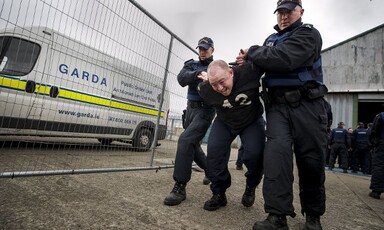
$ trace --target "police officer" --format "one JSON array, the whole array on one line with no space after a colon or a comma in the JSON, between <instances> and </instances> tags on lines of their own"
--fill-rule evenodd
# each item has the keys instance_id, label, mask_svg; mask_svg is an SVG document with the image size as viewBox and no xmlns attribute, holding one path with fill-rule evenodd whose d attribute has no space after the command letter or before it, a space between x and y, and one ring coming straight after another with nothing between
<instances>
[{"instance_id":1,"label":"police officer","mask_svg":"<svg viewBox=\"0 0 384 230\"><path fill-rule=\"evenodd\" d=\"M363 122L358 122L358 127L354 130L352 136L353 134L354 150L352 156L352 163L351 168L353 173L358 172L360 168L363 173L368 173L368 164L367 166L369 159L369 151L368 136L367 129L365 129L364 124Z\"/></svg>"},{"instance_id":2,"label":"police officer","mask_svg":"<svg viewBox=\"0 0 384 230\"><path fill-rule=\"evenodd\" d=\"M261 75L261 70L253 65L248 63L238 67L230 68L226 62L222 60L215 60L209 65L208 70L207 80L199 85L199 92L205 102L215 108L217 115L212 125L209 137L207 151L207 175L211 182L211 190L213 194L212 198L206 201L204 205L204 210L213 211L227 204L226 191L231 185L231 177L228 167L228 163L230 156L231 144L238 134L241 139L241 144L243 149L242 160L247 169L245 190L241 202L245 207L249 207L254 204L256 187L261 181L263 169L263 153L265 138L265 122L262 116L263 112L263 108L259 96L259 82Z\"/></svg>"},{"instance_id":3,"label":"police officer","mask_svg":"<svg viewBox=\"0 0 384 230\"><path fill-rule=\"evenodd\" d=\"M177 77L179 84L183 87L188 86L187 100L187 107L183 124L185 130L179 137L178 141L173 178L175 182L173 189L164 201L164 205L177 205L186 199L186 192L185 188L191 177L192 164L194 160L198 166L204 170L206 170L206 156L200 145L201 141L204 137L212 121L215 114L214 109L204 103L197 90L197 86L202 81L199 77L201 74L206 73L207 67L213 60L214 44L212 39L208 37L204 37L198 41L199 57L199 62L192 59L185 62L183 67ZM203 183L208 185L210 182L206 177Z\"/></svg>"},{"instance_id":4,"label":"police officer","mask_svg":"<svg viewBox=\"0 0 384 230\"><path fill-rule=\"evenodd\" d=\"M322 97L328 90L323 84L322 68L320 55L322 46L322 40L319 32L312 24L303 24L301 18L304 12L301 0L279 0L275 11L277 18L277 24L274 28L277 32L268 37L262 46L255 45L246 50L241 50L235 61L239 64L248 59L266 71L263 80L263 97L266 110L267 125L266 132L267 140L264 153L264 173L263 192L265 203L264 209L269 214L265 221L258 221L254 224L253 229L288 229L286 216L295 216L293 204L293 149L295 154L299 177L301 211L306 217L305 229L322 229L319 217L325 213L325 162L324 158L327 144L327 126L328 122L326 100Z\"/></svg>"},{"instance_id":5,"label":"police officer","mask_svg":"<svg viewBox=\"0 0 384 230\"><path fill-rule=\"evenodd\" d=\"M384 193L384 111L375 116L372 127L371 136L372 142L374 145L374 152L372 156L372 172L370 188L372 190L369 194L369 196L376 199L380 199L381 193Z\"/></svg>"},{"instance_id":6,"label":"police officer","mask_svg":"<svg viewBox=\"0 0 384 230\"><path fill-rule=\"evenodd\" d=\"M369 155L366 163L368 172L367 173L367 174L371 174L372 172L372 161L373 147L373 143L371 141L371 135L372 127L373 123L371 121L369 124L368 122L367 128L368 144L369 151Z\"/></svg>"},{"instance_id":7,"label":"police officer","mask_svg":"<svg viewBox=\"0 0 384 230\"><path fill-rule=\"evenodd\" d=\"M354 143L353 128L351 127L350 126L347 130L348 133L351 140L351 146L348 150L348 163L349 169L352 169L352 157L353 153Z\"/></svg>"},{"instance_id":8,"label":"police officer","mask_svg":"<svg viewBox=\"0 0 384 230\"><path fill-rule=\"evenodd\" d=\"M338 127L332 130L330 138L331 148L331 152L329 164L329 170L333 170L337 155L339 158L340 156L341 169L342 167L344 173L347 173L348 165L348 149L351 145L351 141L350 136L347 131L344 127L344 123L339 121L338 126Z\"/></svg>"}]
</instances>

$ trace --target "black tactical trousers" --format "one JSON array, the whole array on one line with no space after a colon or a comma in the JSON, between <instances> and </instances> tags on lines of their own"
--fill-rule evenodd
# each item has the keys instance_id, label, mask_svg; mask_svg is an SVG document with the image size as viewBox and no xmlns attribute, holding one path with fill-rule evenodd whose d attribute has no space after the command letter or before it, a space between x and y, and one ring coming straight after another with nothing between
<instances>
[{"instance_id":1,"label":"black tactical trousers","mask_svg":"<svg viewBox=\"0 0 384 230\"><path fill-rule=\"evenodd\" d=\"M340 167L343 169L348 169L348 151L346 145L343 143L333 143L331 147L331 153L329 161L329 166L330 168L334 168L334 166L337 156L340 157L340 161L341 163Z\"/></svg>"},{"instance_id":2,"label":"black tactical trousers","mask_svg":"<svg viewBox=\"0 0 384 230\"><path fill-rule=\"evenodd\" d=\"M266 134L267 140L264 153L264 173L263 194L265 201L265 212L279 215L286 215L295 216L294 208L292 203L293 199L293 152L295 156L298 170L299 180L300 200L303 214L317 216L322 215L325 211L325 191L324 184L325 180L324 163L324 158L327 145L327 115L325 101L322 97L312 100L302 99L299 106L294 108L285 103L281 104L273 104L266 110L267 120L267 125Z\"/></svg>"},{"instance_id":3,"label":"black tactical trousers","mask_svg":"<svg viewBox=\"0 0 384 230\"><path fill-rule=\"evenodd\" d=\"M379 192L384 193L384 140L381 140L379 145L375 147L374 153L372 155L372 175L371 180L370 189Z\"/></svg>"},{"instance_id":4,"label":"black tactical trousers","mask_svg":"<svg viewBox=\"0 0 384 230\"><path fill-rule=\"evenodd\" d=\"M197 165L201 168L205 170L206 168L206 156L200 145L201 140L203 139L213 119L215 113L213 108L205 107L193 107L188 106L186 111L185 118L185 130L180 136L178 140L173 177L176 182L184 183L188 183L191 178L192 163L195 161Z\"/></svg>"},{"instance_id":5,"label":"black tactical trousers","mask_svg":"<svg viewBox=\"0 0 384 230\"><path fill-rule=\"evenodd\" d=\"M352 155L352 162L351 169L355 171L359 171L360 170L365 173L369 171L368 170L369 164L368 166L369 150L368 143L366 142L357 142L356 145Z\"/></svg>"}]
</instances>

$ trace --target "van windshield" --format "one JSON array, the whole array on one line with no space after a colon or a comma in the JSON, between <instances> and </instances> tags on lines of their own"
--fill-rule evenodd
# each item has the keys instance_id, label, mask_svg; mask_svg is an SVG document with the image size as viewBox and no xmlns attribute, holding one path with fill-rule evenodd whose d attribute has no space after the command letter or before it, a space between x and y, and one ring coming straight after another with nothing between
<instances>
[{"instance_id":1,"label":"van windshield","mask_svg":"<svg viewBox=\"0 0 384 230\"><path fill-rule=\"evenodd\" d=\"M26 75L31 72L35 64L40 52L41 48L38 44L27 40L15 37L7 36L0 36L0 74L15 76L21 76Z\"/></svg>"}]
</instances>

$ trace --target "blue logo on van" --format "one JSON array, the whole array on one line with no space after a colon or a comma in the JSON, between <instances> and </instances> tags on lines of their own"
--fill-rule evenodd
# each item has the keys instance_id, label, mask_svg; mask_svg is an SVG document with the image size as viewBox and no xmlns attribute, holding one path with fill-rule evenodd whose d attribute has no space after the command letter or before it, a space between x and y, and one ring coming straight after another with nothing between
<instances>
[{"instance_id":1,"label":"blue logo on van","mask_svg":"<svg viewBox=\"0 0 384 230\"><path fill-rule=\"evenodd\" d=\"M107 86L107 81L105 77L102 78L97 75L93 73L92 74L88 72L83 70L83 71L77 69L76 67L72 69L69 68L68 65L64 64L60 64L59 67L59 71L63 74L69 75L83 80L93 82L91 83Z\"/></svg>"}]
</instances>

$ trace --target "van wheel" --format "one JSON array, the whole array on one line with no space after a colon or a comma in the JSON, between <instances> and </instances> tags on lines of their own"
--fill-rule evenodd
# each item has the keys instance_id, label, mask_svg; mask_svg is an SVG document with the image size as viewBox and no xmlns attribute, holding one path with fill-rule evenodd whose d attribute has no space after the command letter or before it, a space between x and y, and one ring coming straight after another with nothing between
<instances>
[{"instance_id":1,"label":"van wheel","mask_svg":"<svg viewBox=\"0 0 384 230\"><path fill-rule=\"evenodd\" d=\"M113 141L112 139L98 139L98 140L102 145L106 145L106 146L110 145Z\"/></svg>"},{"instance_id":2,"label":"van wheel","mask_svg":"<svg viewBox=\"0 0 384 230\"><path fill-rule=\"evenodd\" d=\"M135 150L138 151L148 151L150 148L153 140L153 136L151 131L148 129L140 129L137 134L132 144Z\"/></svg>"}]
</instances>

